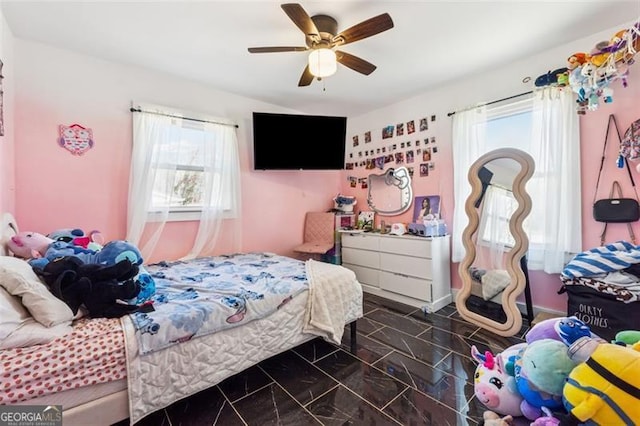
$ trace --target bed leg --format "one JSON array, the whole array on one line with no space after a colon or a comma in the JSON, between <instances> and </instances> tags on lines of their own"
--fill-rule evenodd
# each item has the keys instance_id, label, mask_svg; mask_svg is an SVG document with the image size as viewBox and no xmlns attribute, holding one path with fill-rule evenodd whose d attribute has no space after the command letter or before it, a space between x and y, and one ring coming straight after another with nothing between
<instances>
[{"instance_id":1,"label":"bed leg","mask_svg":"<svg viewBox=\"0 0 640 426\"><path fill-rule=\"evenodd\" d=\"M356 330L356 326L357 320L355 320L350 323L350 343L351 341L350 349L351 353L355 354L357 345L356 338L357 335Z\"/></svg>"}]
</instances>

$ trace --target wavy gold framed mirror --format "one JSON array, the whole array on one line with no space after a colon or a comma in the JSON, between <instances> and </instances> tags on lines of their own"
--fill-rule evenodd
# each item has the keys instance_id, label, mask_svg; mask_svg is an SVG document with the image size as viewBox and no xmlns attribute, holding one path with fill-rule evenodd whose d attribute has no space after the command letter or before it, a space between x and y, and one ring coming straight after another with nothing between
<instances>
[{"instance_id":1,"label":"wavy gold framed mirror","mask_svg":"<svg viewBox=\"0 0 640 426\"><path fill-rule=\"evenodd\" d=\"M524 187L533 174L535 167L533 158L523 151L512 148L503 148L486 153L473 163L468 173L471 192L465 203L465 210L469 222L462 235L465 256L458 267L463 286L456 296L456 308L464 319L499 335L512 336L522 328L522 316L515 299L524 291L528 281L525 258L529 241L522 225L531 210L531 199Z\"/></svg>"}]
</instances>

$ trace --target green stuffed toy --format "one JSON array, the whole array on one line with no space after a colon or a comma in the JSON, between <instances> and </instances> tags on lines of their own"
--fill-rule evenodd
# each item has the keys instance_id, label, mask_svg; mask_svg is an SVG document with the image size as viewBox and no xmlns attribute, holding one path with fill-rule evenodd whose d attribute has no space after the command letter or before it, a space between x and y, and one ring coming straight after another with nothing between
<instances>
[{"instance_id":1,"label":"green stuffed toy","mask_svg":"<svg viewBox=\"0 0 640 426\"><path fill-rule=\"evenodd\" d=\"M566 345L560 341L552 339L541 339L533 342L526 346L515 360L514 373L518 391L524 399L521 405L522 414L529 419L534 420L543 415L542 406L554 410L562 407L562 391L566 379L577 363L569 358Z\"/></svg>"}]
</instances>

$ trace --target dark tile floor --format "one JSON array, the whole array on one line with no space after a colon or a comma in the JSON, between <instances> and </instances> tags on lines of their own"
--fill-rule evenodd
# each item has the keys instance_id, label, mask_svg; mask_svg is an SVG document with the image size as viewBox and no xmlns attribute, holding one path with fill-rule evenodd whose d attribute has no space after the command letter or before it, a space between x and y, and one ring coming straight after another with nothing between
<instances>
[{"instance_id":1,"label":"dark tile floor","mask_svg":"<svg viewBox=\"0 0 640 426\"><path fill-rule=\"evenodd\" d=\"M364 318L357 321L357 346L355 354L350 353L350 335L347 327L341 346L332 345L320 339L316 339L261 363L211 388L150 415L135 426L178 425L397 425L477 425L486 408L473 397L473 376L476 365L470 357L471 346L475 345L481 353L487 350L497 353L516 343L522 342L527 326L515 337L503 338L462 320L452 304L435 313L425 314L418 309L364 293Z\"/></svg>"}]
</instances>

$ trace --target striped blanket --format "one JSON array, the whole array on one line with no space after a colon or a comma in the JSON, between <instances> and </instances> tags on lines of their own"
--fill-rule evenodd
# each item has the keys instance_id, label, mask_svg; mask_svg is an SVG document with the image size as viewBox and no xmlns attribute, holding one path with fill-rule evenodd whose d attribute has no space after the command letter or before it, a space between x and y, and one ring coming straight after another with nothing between
<instances>
[{"instance_id":1,"label":"striped blanket","mask_svg":"<svg viewBox=\"0 0 640 426\"><path fill-rule=\"evenodd\" d=\"M640 247L624 241L620 241L595 248L579 253L566 265L561 274L565 278L594 277L604 275L610 272L620 271L640 262Z\"/></svg>"}]
</instances>

